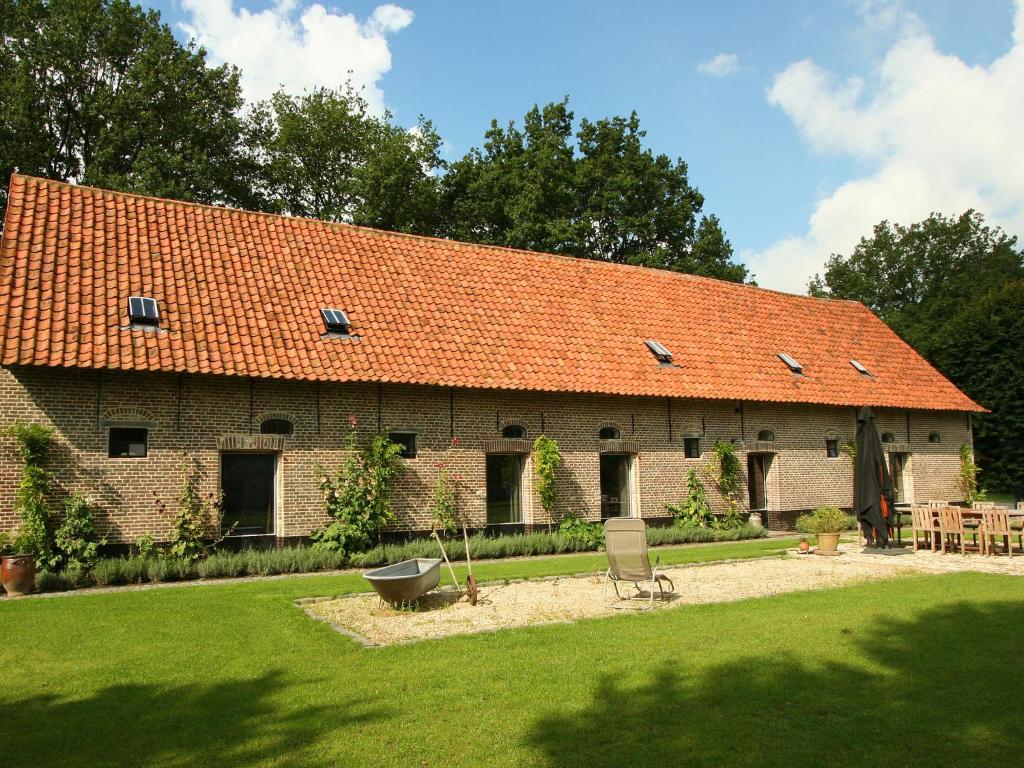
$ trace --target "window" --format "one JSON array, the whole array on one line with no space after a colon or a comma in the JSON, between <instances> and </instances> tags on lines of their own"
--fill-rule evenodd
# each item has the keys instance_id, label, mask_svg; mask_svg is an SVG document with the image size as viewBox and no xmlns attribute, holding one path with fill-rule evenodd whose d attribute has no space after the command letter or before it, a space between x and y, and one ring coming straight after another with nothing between
<instances>
[{"instance_id":1,"label":"window","mask_svg":"<svg viewBox=\"0 0 1024 768\"><path fill-rule=\"evenodd\" d=\"M486 519L488 525L522 524L521 492L523 463L522 457L514 454L487 454L486 459Z\"/></svg>"},{"instance_id":2,"label":"window","mask_svg":"<svg viewBox=\"0 0 1024 768\"><path fill-rule=\"evenodd\" d=\"M341 334L345 335L349 334L351 325L345 312L339 309L323 308L321 311L327 333Z\"/></svg>"},{"instance_id":3,"label":"window","mask_svg":"<svg viewBox=\"0 0 1024 768\"><path fill-rule=\"evenodd\" d=\"M387 436L390 441L401 446L401 450L399 454L402 458L415 458L417 454L416 445L416 434L409 432L392 432Z\"/></svg>"},{"instance_id":4,"label":"window","mask_svg":"<svg viewBox=\"0 0 1024 768\"><path fill-rule=\"evenodd\" d=\"M645 344L660 363L665 364L669 364L672 362L673 354L662 344L654 340L647 340Z\"/></svg>"},{"instance_id":5,"label":"window","mask_svg":"<svg viewBox=\"0 0 1024 768\"><path fill-rule=\"evenodd\" d=\"M128 299L129 318L131 325L155 326L159 324L159 315L158 306L156 300L148 297L133 296Z\"/></svg>"},{"instance_id":6,"label":"window","mask_svg":"<svg viewBox=\"0 0 1024 768\"><path fill-rule=\"evenodd\" d=\"M852 359L849 361L853 368L854 367L856 371L862 375L867 376L871 376L871 375L867 368L863 364L856 360Z\"/></svg>"},{"instance_id":7,"label":"window","mask_svg":"<svg viewBox=\"0 0 1024 768\"><path fill-rule=\"evenodd\" d=\"M941 442L941 438L940 433L936 432L931 432L928 436L928 442L936 444Z\"/></svg>"},{"instance_id":8,"label":"window","mask_svg":"<svg viewBox=\"0 0 1024 768\"><path fill-rule=\"evenodd\" d=\"M502 431L502 437L512 439L525 439L527 435L526 430L522 425L514 424L509 424L504 427Z\"/></svg>"},{"instance_id":9,"label":"window","mask_svg":"<svg viewBox=\"0 0 1024 768\"><path fill-rule=\"evenodd\" d=\"M620 432L618 428L611 426L601 427L599 431L599 439L604 440L615 440L620 439Z\"/></svg>"},{"instance_id":10,"label":"window","mask_svg":"<svg viewBox=\"0 0 1024 768\"><path fill-rule=\"evenodd\" d=\"M108 458L145 458L147 454L148 428L122 427L113 427L109 429L108 450Z\"/></svg>"},{"instance_id":11,"label":"window","mask_svg":"<svg viewBox=\"0 0 1024 768\"><path fill-rule=\"evenodd\" d=\"M270 418L261 422L260 427L261 434L280 435L292 435L294 432L294 425L290 420L281 418Z\"/></svg>"},{"instance_id":12,"label":"window","mask_svg":"<svg viewBox=\"0 0 1024 768\"><path fill-rule=\"evenodd\" d=\"M785 353L778 353L778 357L786 364L793 373L802 373L802 365L792 357Z\"/></svg>"},{"instance_id":13,"label":"window","mask_svg":"<svg viewBox=\"0 0 1024 768\"><path fill-rule=\"evenodd\" d=\"M774 441L776 438L774 431L767 429L759 431L758 436L758 441Z\"/></svg>"},{"instance_id":14,"label":"window","mask_svg":"<svg viewBox=\"0 0 1024 768\"><path fill-rule=\"evenodd\" d=\"M701 454L700 437L684 437L684 454L685 458L692 459L700 458Z\"/></svg>"},{"instance_id":15,"label":"window","mask_svg":"<svg viewBox=\"0 0 1024 768\"><path fill-rule=\"evenodd\" d=\"M827 458L837 458L839 455L839 443L837 439L827 438L825 442L826 444L826 454Z\"/></svg>"},{"instance_id":16,"label":"window","mask_svg":"<svg viewBox=\"0 0 1024 768\"><path fill-rule=\"evenodd\" d=\"M889 432L886 432L881 434L881 443L893 443L895 440L893 433Z\"/></svg>"}]
</instances>

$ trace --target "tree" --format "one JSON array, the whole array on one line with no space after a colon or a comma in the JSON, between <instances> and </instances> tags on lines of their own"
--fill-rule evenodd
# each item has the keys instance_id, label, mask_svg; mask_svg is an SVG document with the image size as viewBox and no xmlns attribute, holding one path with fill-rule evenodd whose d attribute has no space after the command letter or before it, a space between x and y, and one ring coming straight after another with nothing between
<instances>
[{"instance_id":1,"label":"tree","mask_svg":"<svg viewBox=\"0 0 1024 768\"><path fill-rule=\"evenodd\" d=\"M289 214L429 234L436 230L436 171L444 166L439 156L440 139L430 122L421 118L417 127L410 131L392 125L390 113L380 117L372 115L364 98L349 85L341 89L319 88L295 97L279 90L268 100L255 104L247 120L247 139L258 174L261 193L271 210Z\"/></svg>"},{"instance_id":2,"label":"tree","mask_svg":"<svg viewBox=\"0 0 1024 768\"><path fill-rule=\"evenodd\" d=\"M116 189L204 202L259 206L249 192L251 184L240 146L241 122L237 114L242 104L236 68L207 66L204 49L179 44L156 11L146 11L124 0L4 0L0 17L0 173L5 179L13 170ZM0 206L6 207L6 188L0 194Z\"/></svg>"},{"instance_id":3,"label":"tree","mask_svg":"<svg viewBox=\"0 0 1024 768\"><path fill-rule=\"evenodd\" d=\"M994 490L1011 490L1024 484L1024 442L1020 438L1024 422L1024 347L1019 343L1024 336L1021 305L1024 298L1024 252L1017 249L1017 241L997 227L989 227L981 214L970 210L955 218L933 213L927 220L906 226L883 221L874 228L871 238L863 238L849 257L833 253L827 263L824 277L816 275L808 287L813 295L852 299L865 303L947 377L993 413L976 417L976 447L982 467L981 484Z\"/></svg>"},{"instance_id":4,"label":"tree","mask_svg":"<svg viewBox=\"0 0 1024 768\"><path fill-rule=\"evenodd\" d=\"M521 130L513 122L502 128L493 120L482 149L473 149L450 167L441 184L446 234L457 239L696 273L737 281L747 279L746 267L731 261L732 250L716 217L708 217L696 224L705 200L689 183L686 163L645 150L637 114L592 121L584 119L573 134L574 118L566 100L531 109L525 116Z\"/></svg>"}]
</instances>

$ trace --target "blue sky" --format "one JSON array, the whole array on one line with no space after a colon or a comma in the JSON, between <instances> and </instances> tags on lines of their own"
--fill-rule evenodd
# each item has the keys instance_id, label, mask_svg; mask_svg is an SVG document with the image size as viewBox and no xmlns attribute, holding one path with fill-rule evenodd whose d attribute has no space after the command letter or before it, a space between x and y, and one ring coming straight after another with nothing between
<instances>
[{"instance_id":1,"label":"blue sky","mask_svg":"<svg viewBox=\"0 0 1024 768\"><path fill-rule=\"evenodd\" d=\"M1009 130L992 132L990 124L1023 118L1016 103L1024 89L1024 22L1014 27L1016 8L1010 0L903 2L648 2L629 5L610 2L402 2L393 7L360 0L319 6L299 0L273 3L244 0L163 0L151 3L183 40L195 36L209 48L213 59L239 63L250 95L264 94L281 80L290 89L343 82L348 69L401 124L412 125L421 112L433 120L454 158L479 143L490 119L518 119L533 105L569 96L576 115L594 118L637 110L651 149L684 159L706 200L705 211L719 214L738 254L753 266L762 285L799 292L831 250L848 252L878 218L912 221L935 209L953 213L974 204L1015 233L1024 226L1024 189L999 177L1014 166L999 157L1020 144ZM710 72L698 68L718 57L725 64ZM962 147L985 142L981 158ZM978 123L962 122L964 112L978 113ZM935 144L930 155L920 147Z\"/></svg>"}]
</instances>

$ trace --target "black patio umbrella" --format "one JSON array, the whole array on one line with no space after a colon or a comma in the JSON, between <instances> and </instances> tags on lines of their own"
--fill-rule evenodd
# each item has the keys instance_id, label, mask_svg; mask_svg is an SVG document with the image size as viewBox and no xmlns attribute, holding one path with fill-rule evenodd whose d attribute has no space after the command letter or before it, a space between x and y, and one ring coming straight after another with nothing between
<instances>
[{"instance_id":1,"label":"black patio umbrella","mask_svg":"<svg viewBox=\"0 0 1024 768\"><path fill-rule=\"evenodd\" d=\"M888 546L889 537L888 533L893 509L892 485L881 441L875 424L872 410L868 407L861 407L858 416L854 481L854 512L861 526L865 539L883 546Z\"/></svg>"}]
</instances>

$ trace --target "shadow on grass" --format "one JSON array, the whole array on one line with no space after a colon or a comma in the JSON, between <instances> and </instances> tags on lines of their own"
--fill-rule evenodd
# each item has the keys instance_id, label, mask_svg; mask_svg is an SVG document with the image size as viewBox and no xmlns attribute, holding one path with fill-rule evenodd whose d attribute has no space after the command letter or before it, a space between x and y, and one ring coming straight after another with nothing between
<instances>
[{"instance_id":1,"label":"shadow on grass","mask_svg":"<svg viewBox=\"0 0 1024 768\"><path fill-rule=\"evenodd\" d=\"M72 700L46 696L17 700L15 691L8 691L0 702L2 764L13 766L103 765L108 766L209 766L263 764L277 761L286 764L307 763L308 752L327 731L374 720L384 715L378 709L361 706L354 713L352 703L298 707L281 706L280 699L293 699L300 694L284 681L282 673L273 671L256 678L205 685L201 683L177 687L131 684L110 686L84 698Z\"/></svg>"},{"instance_id":2,"label":"shadow on grass","mask_svg":"<svg viewBox=\"0 0 1024 768\"><path fill-rule=\"evenodd\" d=\"M790 655L743 658L697 673L687 672L685 658L665 659L648 682L638 686L606 676L599 680L591 704L583 710L546 716L535 722L526 739L553 766L600 766L841 765L1007 765L1021 762L1021 736L1024 732L1024 669L1021 640L1024 635L1024 604L1001 603L990 608L961 604L927 612L912 620L882 619L865 635L846 628L838 632L833 660L812 667Z\"/></svg>"}]
</instances>

